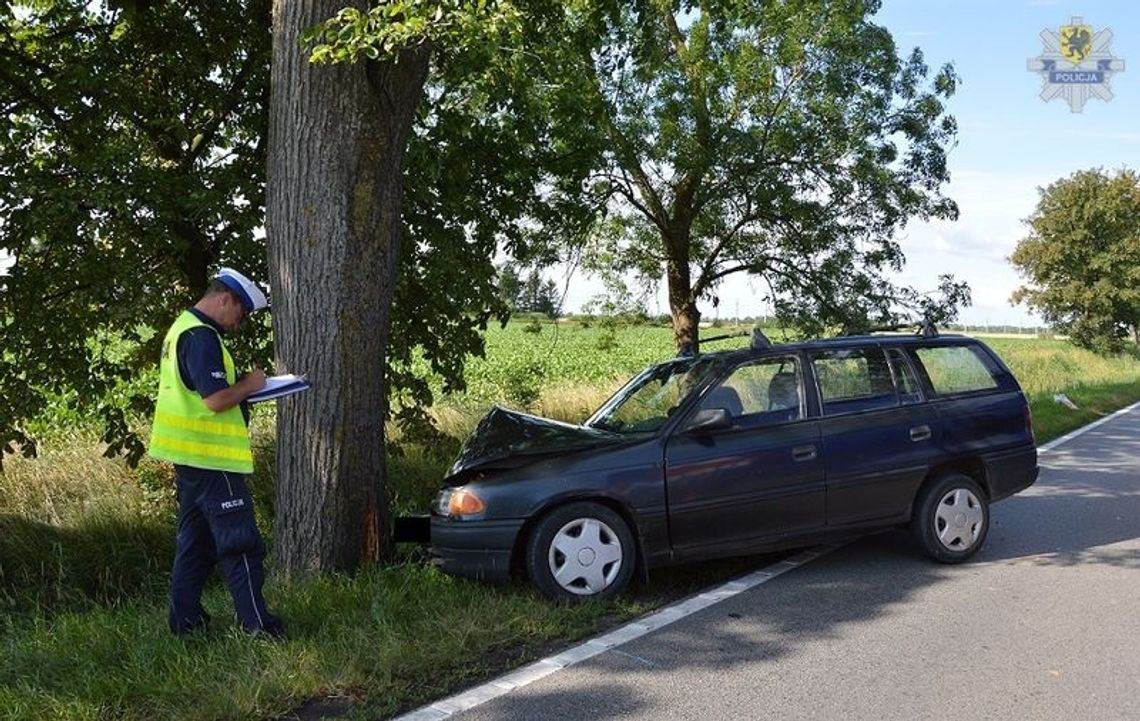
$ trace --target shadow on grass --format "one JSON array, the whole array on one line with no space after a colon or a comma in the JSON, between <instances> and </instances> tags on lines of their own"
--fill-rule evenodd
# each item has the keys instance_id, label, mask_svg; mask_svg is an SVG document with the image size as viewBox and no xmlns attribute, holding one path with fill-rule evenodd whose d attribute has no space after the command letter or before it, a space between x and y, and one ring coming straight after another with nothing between
<instances>
[{"instance_id":1,"label":"shadow on grass","mask_svg":"<svg viewBox=\"0 0 1140 721\"><path fill-rule=\"evenodd\" d=\"M0 608L12 613L33 612L54 612L87 608L94 604L113 605L148 595L165 593L170 561L173 556L174 533L171 527L157 520L106 518L92 519L75 528L62 528L9 514L0 514Z\"/></svg>"}]
</instances>

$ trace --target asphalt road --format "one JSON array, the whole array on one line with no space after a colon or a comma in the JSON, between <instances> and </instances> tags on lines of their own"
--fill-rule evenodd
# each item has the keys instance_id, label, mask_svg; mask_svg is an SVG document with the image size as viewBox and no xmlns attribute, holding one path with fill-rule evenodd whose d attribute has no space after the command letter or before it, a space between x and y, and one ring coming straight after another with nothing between
<instances>
[{"instance_id":1,"label":"asphalt road","mask_svg":"<svg viewBox=\"0 0 1140 721\"><path fill-rule=\"evenodd\" d=\"M966 566L944 566L924 559L905 533L893 531L861 539L674 623L452 716L457 721L660 719L1061 719L1140 720L1140 411L1132 410L1042 455L1042 475L1036 486L993 507L988 545Z\"/></svg>"}]
</instances>

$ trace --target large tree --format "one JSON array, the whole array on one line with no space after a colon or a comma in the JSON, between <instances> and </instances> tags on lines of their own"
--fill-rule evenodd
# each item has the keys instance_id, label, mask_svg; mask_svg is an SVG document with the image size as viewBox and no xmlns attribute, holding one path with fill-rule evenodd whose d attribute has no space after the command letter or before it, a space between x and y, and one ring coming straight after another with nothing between
<instances>
[{"instance_id":1,"label":"large tree","mask_svg":"<svg viewBox=\"0 0 1140 721\"><path fill-rule=\"evenodd\" d=\"M1077 172L1040 190L1038 205L1026 221L1031 231L1017 246L1009 260L1028 283L1017 289L1011 299L1014 303L1024 302L1058 330L1068 334L1079 345L1103 351L1115 351L1140 342L1140 179L1134 171L1124 169L1111 173L1098 169Z\"/></svg>"},{"instance_id":2,"label":"large tree","mask_svg":"<svg viewBox=\"0 0 1140 721\"><path fill-rule=\"evenodd\" d=\"M391 60L316 66L300 43L301 33L330 17L342 7L342 0L279 1L274 2L267 217L271 281L276 300L274 318L278 366L310 376L312 390L278 404L278 446L275 532L278 565L290 572L354 568L381 555L387 532L383 427L386 411L385 357L400 254L404 157L426 75L431 50L425 45L407 48Z\"/></svg>"},{"instance_id":3,"label":"large tree","mask_svg":"<svg viewBox=\"0 0 1140 721\"><path fill-rule=\"evenodd\" d=\"M52 398L73 398L86 409L98 404L107 420L111 450L142 451L128 408L146 416L154 388L139 375L155 365L160 330L203 289L211 271L226 262L266 278L263 238L266 131L269 90L269 7L260 0L212 0L196 4L31 2L0 6L0 101L3 105L0 202L0 257L13 254L16 265L0 279L0 365L0 430L9 447L35 448L19 429ZM537 92L517 81L527 78L520 52L498 53L501 42L435 48L429 102L419 104L408 154L402 221L416 242L403 245L389 346L387 390L401 421L422 421L432 396L416 358L425 358L447 389L461 387L464 357L482 350L481 328L510 309L495 293L492 259L502 249L525 258L539 225L523 217L571 222L575 211L539 202L534 188L557 157L544 138L546 108L539 106ZM274 355L267 325L238 338L242 360L265 362ZM125 352L103 353L91 337L122 339ZM466 35L492 35L476 25Z\"/></svg>"},{"instance_id":4,"label":"large tree","mask_svg":"<svg viewBox=\"0 0 1140 721\"><path fill-rule=\"evenodd\" d=\"M605 36L606 44L597 51L584 42L571 72L589 80L580 100L587 106L591 125L575 133L605 144L594 178L598 192L609 198L608 215L595 235L594 263L666 281L677 346L698 342L698 301L714 295L721 280L737 272L761 277L779 314L801 328L817 332L827 325L859 327L893 321L900 304L919 300L913 290L895 287L887 277L905 261L893 235L911 218L956 218L957 207L939 191L949 177L945 155L955 135L955 123L943 106L957 84L950 66L931 77L918 49L901 58L889 31L873 22L876 0L785 0L778 2L723 0L639 0L620 2L573 2L584 34ZM949 283L955 301L964 299L964 287Z\"/></svg>"},{"instance_id":5,"label":"large tree","mask_svg":"<svg viewBox=\"0 0 1140 721\"><path fill-rule=\"evenodd\" d=\"M382 554L390 532L383 447L389 371L399 380L409 415L431 399L422 378L411 378L412 338L448 387L460 387L464 353L482 350L476 333L496 311L503 317L508 309L497 294L492 258L498 248L526 258L547 246L535 239L551 227L567 235L592 215L577 198L587 164L549 142L552 98L566 102L565 118L577 112L562 92L548 93L537 79L561 62L553 29L560 29L561 3L537 0L524 11L514 3L409 0L381 4L355 3L334 13L338 2L279 3L274 12L274 86L270 149L269 232L273 286L287 298L274 311L279 364L311 375L314 389L280 405L278 420L278 481L275 530L279 563L290 571L349 570ZM538 187L564 187L558 202L544 202ZM405 226L414 241L401 251Z\"/></svg>"}]
</instances>

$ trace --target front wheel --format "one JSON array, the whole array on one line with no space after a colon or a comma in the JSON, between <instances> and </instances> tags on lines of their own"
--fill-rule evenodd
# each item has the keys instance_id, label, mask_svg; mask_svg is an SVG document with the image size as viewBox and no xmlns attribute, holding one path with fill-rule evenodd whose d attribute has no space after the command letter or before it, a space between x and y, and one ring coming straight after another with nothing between
<instances>
[{"instance_id":1,"label":"front wheel","mask_svg":"<svg viewBox=\"0 0 1140 721\"><path fill-rule=\"evenodd\" d=\"M560 507L543 517L535 527L528 540L526 556L526 569L531 580L544 595L554 600L579 601L592 598L605 599L613 598L627 587L633 575L636 554L633 534L621 516L611 509L597 503L579 502Z\"/></svg>"},{"instance_id":2,"label":"front wheel","mask_svg":"<svg viewBox=\"0 0 1140 721\"><path fill-rule=\"evenodd\" d=\"M912 533L927 556L944 563L959 563L965 561L981 548L988 534L989 522L989 509L985 494L973 479L962 474L955 473L940 476L924 488L917 501L911 524Z\"/></svg>"}]
</instances>

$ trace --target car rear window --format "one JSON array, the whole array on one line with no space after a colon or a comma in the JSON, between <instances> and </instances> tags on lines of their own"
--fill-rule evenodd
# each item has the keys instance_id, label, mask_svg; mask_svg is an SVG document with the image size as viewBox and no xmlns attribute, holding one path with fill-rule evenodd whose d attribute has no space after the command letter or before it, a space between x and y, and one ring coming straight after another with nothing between
<instances>
[{"instance_id":1,"label":"car rear window","mask_svg":"<svg viewBox=\"0 0 1140 721\"><path fill-rule=\"evenodd\" d=\"M971 346L947 346L916 349L916 355L924 368L936 394L945 395L995 389L998 384L978 348Z\"/></svg>"}]
</instances>

